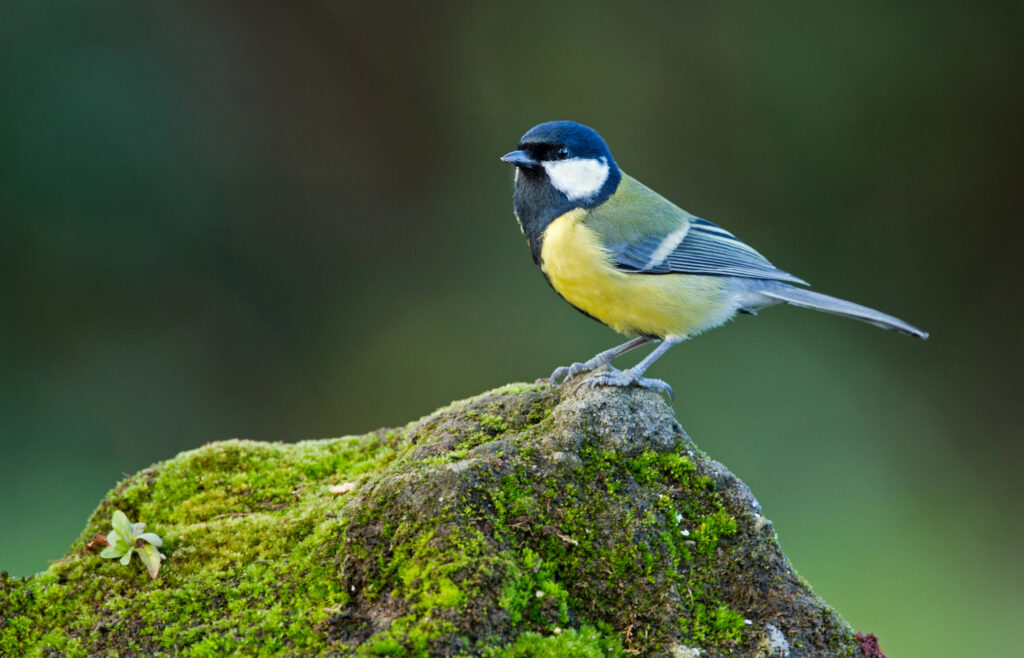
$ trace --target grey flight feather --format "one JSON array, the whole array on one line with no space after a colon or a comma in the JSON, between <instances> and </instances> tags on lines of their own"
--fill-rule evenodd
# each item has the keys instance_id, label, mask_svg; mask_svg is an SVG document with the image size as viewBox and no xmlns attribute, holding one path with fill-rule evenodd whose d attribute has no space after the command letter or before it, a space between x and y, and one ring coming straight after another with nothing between
<instances>
[{"instance_id":1,"label":"grey flight feather","mask_svg":"<svg viewBox=\"0 0 1024 658\"><path fill-rule=\"evenodd\" d=\"M867 307L827 295L773 281L762 282L751 282L748 289L771 299L801 307L834 314L868 323L884 329L891 330L925 339L929 334L895 317Z\"/></svg>"}]
</instances>

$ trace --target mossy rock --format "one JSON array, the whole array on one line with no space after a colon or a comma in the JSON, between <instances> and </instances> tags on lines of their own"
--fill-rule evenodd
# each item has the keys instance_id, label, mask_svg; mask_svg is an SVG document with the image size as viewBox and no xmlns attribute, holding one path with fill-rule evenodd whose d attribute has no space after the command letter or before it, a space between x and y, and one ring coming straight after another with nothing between
<instances>
[{"instance_id":1,"label":"mossy rock","mask_svg":"<svg viewBox=\"0 0 1024 658\"><path fill-rule=\"evenodd\" d=\"M121 483L102 501L69 553L44 572L27 579L0 578L0 655L100 655L571 656L860 656L852 629L796 575L779 548L773 528L744 483L695 448L659 395L645 390L590 387L575 379L562 387L511 385L450 406L405 427L361 436L286 444L234 440L210 444L144 470ZM95 533L107 533L116 508L163 537L168 558L154 581L137 560L126 567L85 550ZM349 493L331 493L331 485L355 484Z\"/></svg>"}]
</instances>

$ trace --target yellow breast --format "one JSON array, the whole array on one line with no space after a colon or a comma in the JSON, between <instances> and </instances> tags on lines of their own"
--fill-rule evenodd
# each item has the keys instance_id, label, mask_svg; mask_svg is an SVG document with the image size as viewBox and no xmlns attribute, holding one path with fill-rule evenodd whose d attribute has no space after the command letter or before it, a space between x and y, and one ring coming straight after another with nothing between
<instances>
[{"instance_id":1,"label":"yellow breast","mask_svg":"<svg viewBox=\"0 0 1024 658\"><path fill-rule=\"evenodd\" d=\"M541 254L541 267L556 291L570 303L621 333L629 335L670 336L685 337L720 324L732 316L736 308L729 304L721 280L716 277L680 274L644 274L624 272L615 268L608 252L601 244L598 235L583 222L587 211L576 209L557 218L544 230Z\"/></svg>"}]
</instances>

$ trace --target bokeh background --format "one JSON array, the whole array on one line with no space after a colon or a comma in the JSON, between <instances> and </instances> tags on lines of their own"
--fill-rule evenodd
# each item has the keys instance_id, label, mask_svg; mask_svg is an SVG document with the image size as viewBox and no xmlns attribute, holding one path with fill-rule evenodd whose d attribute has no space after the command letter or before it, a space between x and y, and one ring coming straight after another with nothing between
<instances>
[{"instance_id":1,"label":"bokeh background","mask_svg":"<svg viewBox=\"0 0 1024 658\"><path fill-rule=\"evenodd\" d=\"M287 441L355 433L404 423L443 404L513 380L531 380L616 343L618 336L578 314L553 295L536 270L511 213L511 171L498 161L535 122L570 117L601 130L623 168L691 211L726 226L815 288L887 310L933 332L926 343L805 310L770 310L675 348L651 370L675 385L677 415L698 444L750 483L799 572L859 630L876 632L889 656L1015 656L1011 631L1024 615L1021 338L1024 177L1024 10L1021 3L718 3L382 3L122 2L7 3L0 39L0 569L27 576L63 554L98 501L123 475L207 442L232 437Z\"/></svg>"}]
</instances>

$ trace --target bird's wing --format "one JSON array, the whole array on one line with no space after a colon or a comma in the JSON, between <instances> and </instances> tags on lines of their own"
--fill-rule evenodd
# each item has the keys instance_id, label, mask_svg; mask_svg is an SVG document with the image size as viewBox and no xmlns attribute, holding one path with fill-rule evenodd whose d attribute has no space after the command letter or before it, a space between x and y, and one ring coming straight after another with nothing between
<instances>
[{"instance_id":1,"label":"bird's wing","mask_svg":"<svg viewBox=\"0 0 1024 658\"><path fill-rule=\"evenodd\" d=\"M628 272L654 274L681 273L777 280L807 285L805 281L775 267L765 257L724 229L711 222L691 215L625 174L620 189L604 206L590 211L594 218L594 227L600 234L617 268Z\"/></svg>"},{"instance_id":2,"label":"bird's wing","mask_svg":"<svg viewBox=\"0 0 1024 658\"><path fill-rule=\"evenodd\" d=\"M618 268L625 271L651 274L682 273L767 279L806 284L803 280L775 267L762 255L727 231L709 221L692 216L687 227L681 227L677 233L650 236L639 242L608 245Z\"/></svg>"}]
</instances>

